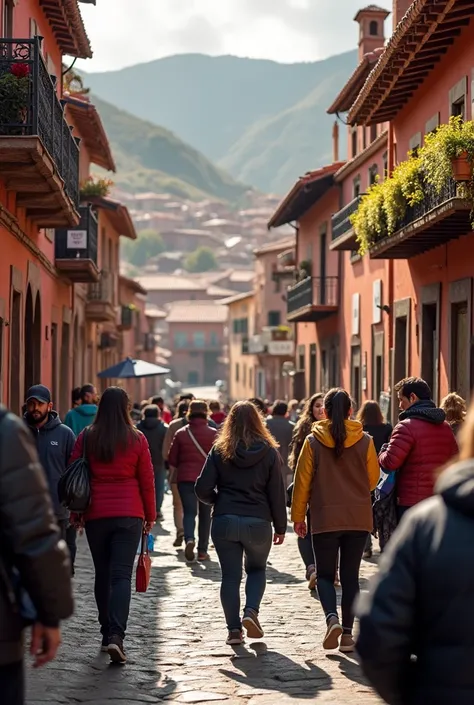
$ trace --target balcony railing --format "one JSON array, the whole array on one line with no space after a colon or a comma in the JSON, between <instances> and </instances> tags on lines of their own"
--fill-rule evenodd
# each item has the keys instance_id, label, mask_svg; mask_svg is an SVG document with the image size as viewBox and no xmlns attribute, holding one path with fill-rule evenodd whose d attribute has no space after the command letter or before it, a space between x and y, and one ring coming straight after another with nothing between
<instances>
[{"instance_id":1,"label":"balcony railing","mask_svg":"<svg viewBox=\"0 0 474 705\"><path fill-rule=\"evenodd\" d=\"M293 321L317 321L337 311L339 300L339 284L338 277L330 276L332 277L307 277L288 289L287 298L287 310L288 320Z\"/></svg>"},{"instance_id":2,"label":"balcony railing","mask_svg":"<svg viewBox=\"0 0 474 705\"><path fill-rule=\"evenodd\" d=\"M91 302L100 302L112 304L113 294L113 281L112 274L107 271L102 271L98 281L90 285L88 291L88 300Z\"/></svg>"},{"instance_id":3,"label":"balcony railing","mask_svg":"<svg viewBox=\"0 0 474 705\"><path fill-rule=\"evenodd\" d=\"M120 308L120 326L122 330L129 330L133 327L134 317L134 309L130 306L126 306L122 305Z\"/></svg>"},{"instance_id":4,"label":"balcony railing","mask_svg":"<svg viewBox=\"0 0 474 705\"><path fill-rule=\"evenodd\" d=\"M42 39L38 36L30 39L15 39L1 38L0 43L0 136L38 136L51 156L64 183L64 189L76 208L79 203L79 151L78 140L72 136L71 128L65 120L64 107L57 96L55 87L56 79L49 74L41 52Z\"/></svg>"},{"instance_id":5,"label":"balcony railing","mask_svg":"<svg viewBox=\"0 0 474 705\"><path fill-rule=\"evenodd\" d=\"M363 195L359 195L339 211L332 216L331 223L332 232L331 243L331 249L344 250L350 250L357 249L357 246L350 218L357 210Z\"/></svg>"},{"instance_id":6,"label":"balcony railing","mask_svg":"<svg viewBox=\"0 0 474 705\"><path fill-rule=\"evenodd\" d=\"M472 229L471 222L471 214L472 206L470 200L464 198L459 185L454 179L449 179L440 193L430 184L425 183L423 188L424 198L420 203L407 207L404 217L400 219L393 234L389 236L386 232L381 232L370 248L370 256L374 258L409 258L439 246L450 240L469 233Z\"/></svg>"}]
</instances>

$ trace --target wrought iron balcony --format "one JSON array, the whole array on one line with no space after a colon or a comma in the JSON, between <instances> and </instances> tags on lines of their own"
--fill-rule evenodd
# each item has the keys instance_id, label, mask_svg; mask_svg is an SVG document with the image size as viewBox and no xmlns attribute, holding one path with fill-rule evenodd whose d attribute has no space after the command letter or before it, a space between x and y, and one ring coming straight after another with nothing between
<instances>
[{"instance_id":1,"label":"wrought iron balcony","mask_svg":"<svg viewBox=\"0 0 474 705\"><path fill-rule=\"evenodd\" d=\"M423 201L407 209L404 217L400 220L394 233L390 236L382 232L370 248L370 258L389 259L408 259L446 243L450 240L455 239L472 231L471 218L472 202L462 195L462 186L451 178L439 194L430 184L425 184Z\"/></svg>"},{"instance_id":2,"label":"wrought iron balcony","mask_svg":"<svg viewBox=\"0 0 474 705\"><path fill-rule=\"evenodd\" d=\"M17 192L17 205L25 209L27 217L46 228L68 225L76 225L78 221L79 187L79 145L64 117L64 107L56 95L56 79L49 74L41 52L41 37L29 39L0 39L0 177L6 181L7 189Z\"/></svg>"},{"instance_id":3,"label":"wrought iron balcony","mask_svg":"<svg viewBox=\"0 0 474 705\"><path fill-rule=\"evenodd\" d=\"M351 223L350 218L357 210L363 195L359 195L346 205L339 211L333 215L331 220L332 236L329 249L338 251L349 250L357 250L358 246L356 240L354 231Z\"/></svg>"},{"instance_id":4,"label":"wrought iron balcony","mask_svg":"<svg viewBox=\"0 0 474 705\"><path fill-rule=\"evenodd\" d=\"M134 321L134 310L131 306L127 305L121 305L119 312L119 318L118 327L123 331L128 331L132 329Z\"/></svg>"},{"instance_id":5,"label":"wrought iron balcony","mask_svg":"<svg viewBox=\"0 0 474 705\"><path fill-rule=\"evenodd\" d=\"M154 352L156 347L156 343L155 334L150 332L146 332L144 335L144 351L147 352Z\"/></svg>"},{"instance_id":6,"label":"wrought iron balcony","mask_svg":"<svg viewBox=\"0 0 474 705\"><path fill-rule=\"evenodd\" d=\"M338 277L307 277L288 289L287 296L287 320L291 322L316 322L324 318L337 312L339 307L339 282Z\"/></svg>"},{"instance_id":7,"label":"wrought iron balcony","mask_svg":"<svg viewBox=\"0 0 474 705\"><path fill-rule=\"evenodd\" d=\"M86 317L91 321L98 322L116 321L115 309L113 304L114 296L114 278L112 273L106 271L102 271L97 282L89 285L86 305L85 310Z\"/></svg>"},{"instance_id":8,"label":"wrought iron balcony","mask_svg":"<svg viewBox=\"0 0 474 705\"><path fill-rule=\"evenodd\" d=\"M80 221L77 227L73 229L69 228L55 229L55 262L56 268L74 282L97 282L99 278L99 271L97 265L98 233L98 227L97 220L91 208L82 204L79 208Z\"/></svg>"}]
</instances>

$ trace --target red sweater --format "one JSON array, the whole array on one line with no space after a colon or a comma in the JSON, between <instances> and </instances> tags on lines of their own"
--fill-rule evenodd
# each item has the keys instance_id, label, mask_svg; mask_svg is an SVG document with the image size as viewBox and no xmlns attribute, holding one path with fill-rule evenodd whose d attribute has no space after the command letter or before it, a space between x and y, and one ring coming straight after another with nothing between
<instances>
[{"instance_id":1,"label":"red sweater","mask_svg":"<svg viewBox=\"0 0 474 705\"><path fill-rule=\"evenodd\" d=\"M98 461L92 456L88 456L91 479L91 504L84 516L85 521L104 518L119 517L132 517L141 518L151 522L156 520L156 505L153 468L148 443L142 432L138 432L138 438L130 442L125 451L118 452L112 462L108 463ZM83 431L77 438L70 460L71 463L82 455L83 439Z\"/></svg>"},{"instance_id":2,"label":"red sweater","mask_svg":"<svg viewBox=\"0 0 474 705\"><path fill-rule=\"evenodd\" d=\"M178 430L174 436L169 455L168 460L170 466L177 469L177 482L195 482L199 476L206 461L206 457L197 449L188 431L188 425ZM194 437L199 444L206 455L210 452L216 437L217 431L209 426L206 419L197 418L190 420L189 427Z\"/></svg>"}]
</instances>

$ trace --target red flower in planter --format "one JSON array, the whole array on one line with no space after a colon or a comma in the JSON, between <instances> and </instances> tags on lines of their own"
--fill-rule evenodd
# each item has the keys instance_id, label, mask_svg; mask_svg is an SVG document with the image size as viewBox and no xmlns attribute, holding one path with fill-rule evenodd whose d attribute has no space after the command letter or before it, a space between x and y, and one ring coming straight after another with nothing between
<instances>
[{"instance_id":1,"label":"red flower in planter","mask_svg":"<svg viewBox=\"0 0 474 705\"><path fill-rule=\"evenodd\" d=\"M30 69L28 64L22 63L16 63L12 65L10 71L16 78L24 78L30 74Z\"/></svg>"}]
</instances>

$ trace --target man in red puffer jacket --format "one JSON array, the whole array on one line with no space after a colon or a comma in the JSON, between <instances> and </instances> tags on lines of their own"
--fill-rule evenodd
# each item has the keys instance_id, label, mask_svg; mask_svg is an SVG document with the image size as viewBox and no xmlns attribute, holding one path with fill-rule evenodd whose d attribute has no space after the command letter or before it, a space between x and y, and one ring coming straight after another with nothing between
<instances>
[{"instance_id":1,"label":"man in red puffer jacket","mask_svg":"<svg viewBox=\"0 0 474 705\"><path fill-rule=\"evenodd\" d=\"M185 555L187 561L192 562L195 558L195 528L196 516L199 510L198 545L198 561L209 560L208 549L211 521L211 507L198 502L195 492L195 483L201 472L207 457L213 445L217 435L217 431L208 425L208 407L205 401L194 400L190 403L187 415L188 425L181 428L175 433L169 453L168 460L171 469L176 471L178 488L183 507L183 523L186 546Z\"/></svg>"},{"instance_id":2,"label":"man in red puffer jacket","mask_svg":"<svg viewBox=\"0 0 474 705\"><path fill-rule=\"evenodd\" d=\"M457 454L458 448L456 440L450 425L445 420L445 412L432 402L430 386L422 379L411 376L394 385L398 395L400 413L399 420L387 445L383 447L379 455L379 462L382 468L388 471L397 471L397 496L399 521L406 510L432 495L436 478L434 472Z\"/></svg>"}]
</instances>

